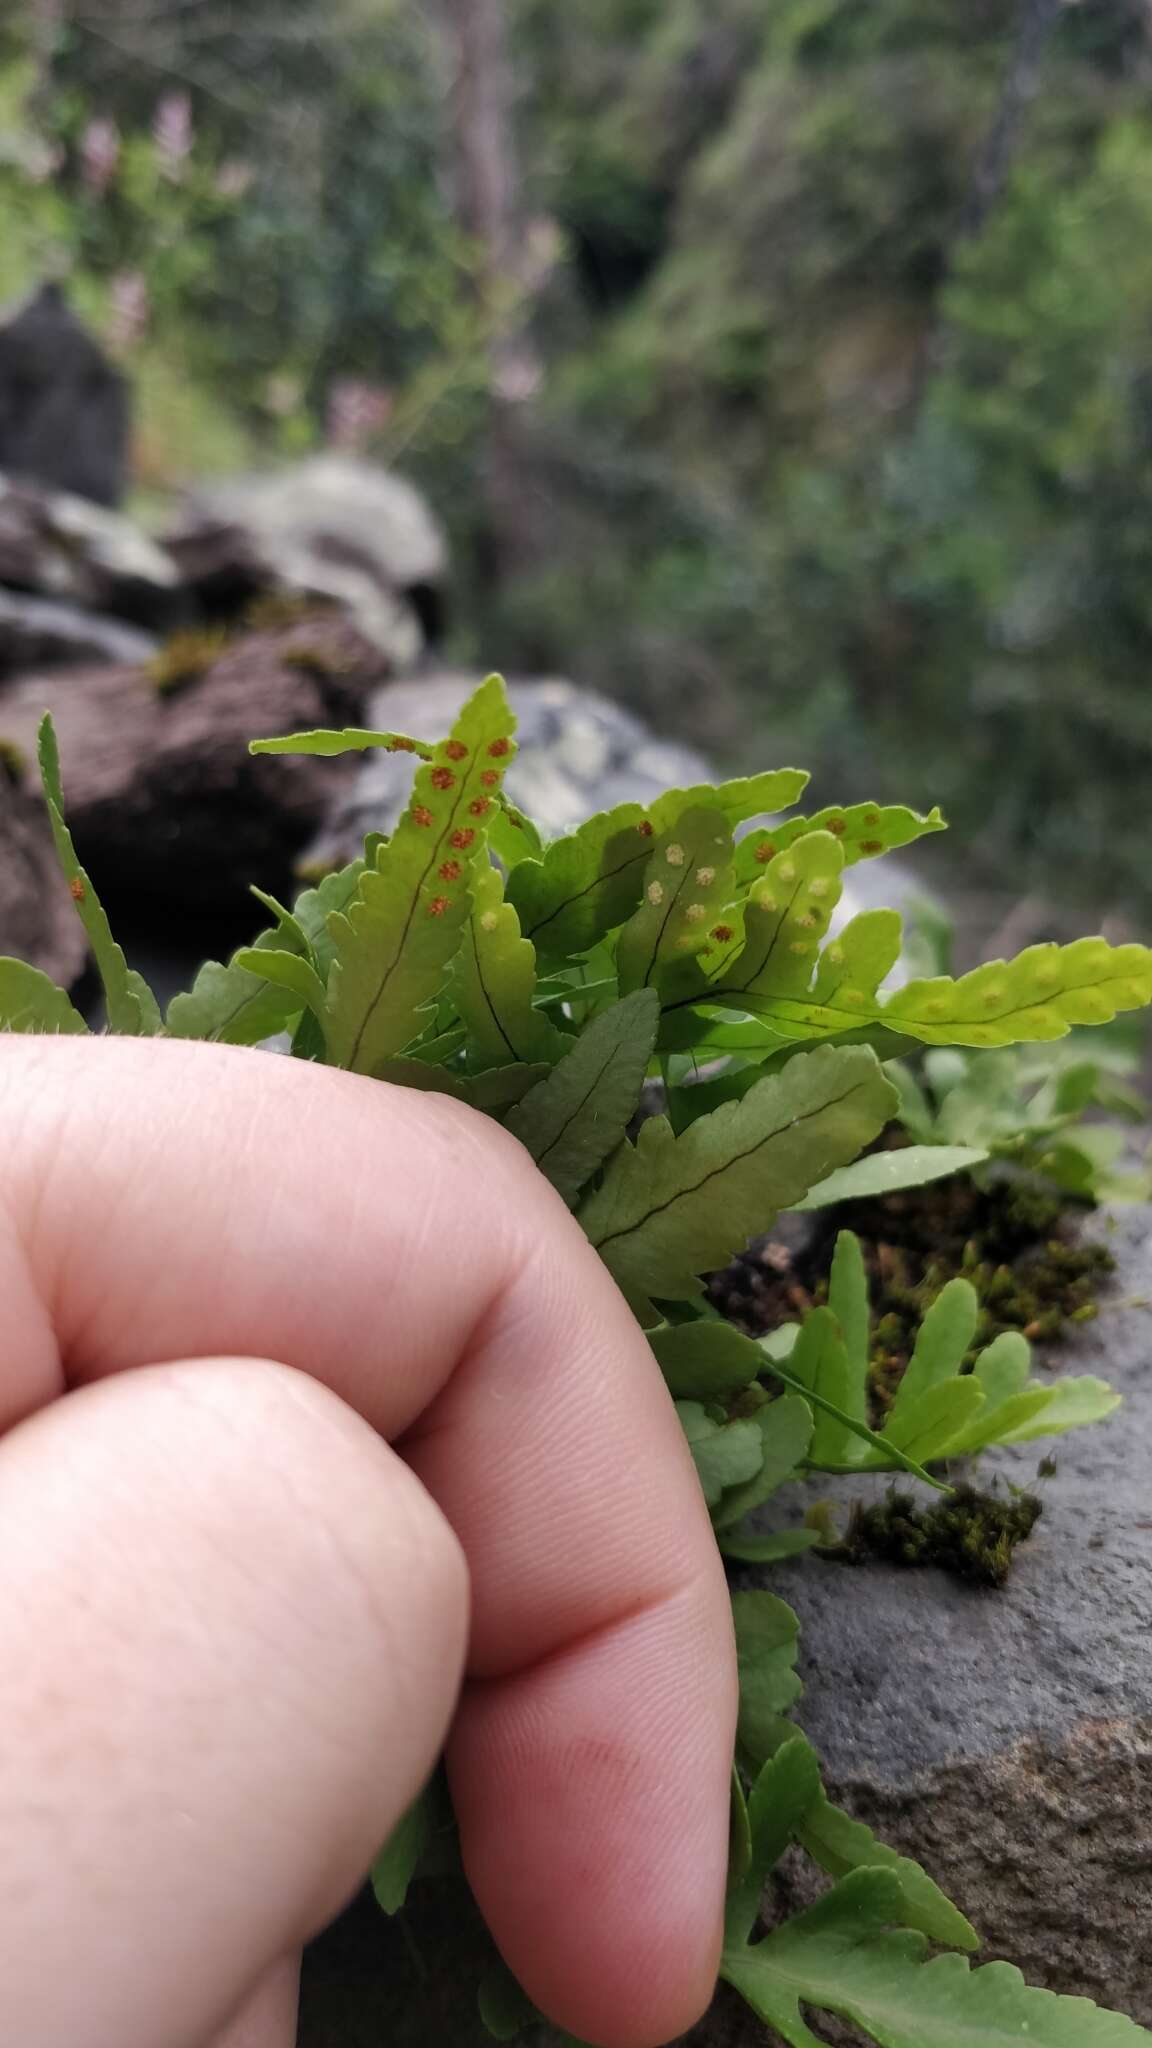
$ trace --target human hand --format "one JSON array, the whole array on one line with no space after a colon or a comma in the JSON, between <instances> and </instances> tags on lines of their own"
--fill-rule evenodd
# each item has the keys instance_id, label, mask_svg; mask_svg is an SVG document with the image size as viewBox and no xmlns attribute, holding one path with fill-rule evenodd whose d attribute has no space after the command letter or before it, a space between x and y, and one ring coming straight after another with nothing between
<instances>
[{"instance_id":1,"label":"human hand","mask_svg":"<svg viewBox=\"0 0 1152 2048\"><path fill-rule=\"evenodd\" d=\"M646 1342L579 1229L512 1139L453 1102L258 1053L170 1042L10 1038L0 1047L0 1718L0 1883L0 2041L24 2048L283 2048L294 2039L296 1952L347 1900L445 1742L469 1879L510 1966L550 2017L607 2048L645 2048L687 2027L708 2000L718 1960L736 1686L729 1609L716 1548L682 1435Z\"/></svg>"}]
</instances>

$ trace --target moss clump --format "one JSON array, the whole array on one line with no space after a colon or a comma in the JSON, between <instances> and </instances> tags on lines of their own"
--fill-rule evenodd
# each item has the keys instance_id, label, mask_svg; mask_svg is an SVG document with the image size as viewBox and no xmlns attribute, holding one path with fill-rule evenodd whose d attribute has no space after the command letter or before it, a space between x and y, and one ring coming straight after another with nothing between
<instances>
[{"instance_id":1,"label":"moss clump","mask_svg":"<svg viewBox=\"0 0 1152 2048\"><path fill-rule=\"evenodd\" d=\"M881 1420L891 1405L927 1309L948 1280L958 1274L970 1281L978 1294L980 1311L975 1340L966 1362L970 1367L977 1353L1005 1330L1021 1331L1032 1343L1058 1341L1068 1326L1092 1320L1097 1314L1097 1294L1104 1279L1114 1270L1115 1260L1106 1246L1052 1236L1021 1251L1012 1263L987 1255L995 1241L989 1236L970 1239L959 1253L926 1260L919 1249L872 1241L866 1248L873 1274L873 1295L877 1305L870 1362L870 1384L876 1416ZM826 1295L826 1284L815 1289L818 1300ZM1050 1228L1054 1218L1045 1210L1043 1222Z\"/></svg>"},{"instance_id":2,"label":"moss clump","mask_svg":"<svg viewBox=\"0 0 1152 2048\"><path fill-rule=\"evenodd\" d=\"M202 677L220 657L228 644L228 635L223 628L192 628L182 630L172 635L146 665L146 673L158 693L167 694Z\"/></svg>"},{"instance_id":3,"label":"moss clump","mask_svg":"<svg viewBox=\"0 0 1152 2048\"><path fill-rule=\"evenodd\" d=\"M301 643L291 645L281 651L279 658L282 665L302 671L321 680L343 678L355 672L358 664L346 653L319 643Z\"/></svg>"},{"instance_id":4,"label":"moss clump","mask_svg":"<svg viewBox=\"0 0 1152 2048\"><path fill-rule=\"evenodd\" d=\"M28 765L27 758L23 750L14 742L0 735L0 775L12 785L17 786L22 782Z\"/></svg>"},{"instance_id":5,"label":"moss clump","mask_svg":"<svg viewBox=\"0 0 1152 2048\"><path fill-rule=\"evenodd\" d=\"M1077 1242L1072 1232L1084 1206L1056 1197L1033 1182L1006 1175L983 1182L961 1173L948 1180L823 1213L814 1232L793 1249L778 1237L759 1243L709 1280L709 1299L725 1315L754 1337L797 1318L827 1299L827 1277L837 1230L849 1226L862 1239L873 1313L870 1367L871 1421L881 1427L898 1388L926 1310L949 1279L962 1275L976 1288L981 1312L969 1360L1003 1330L1017 1330L1040 1344L1056 1341L1097 1314L1096 1297L1116 1262L1105 1244Z\"/></svg>"},{"instance_id":6,"label":"moss clump","mask_svg":"<svg viewBox=\"0 0 1152 2048\"><path fill-rule=\"evenodd\" d=\"M333 602L313 595L285 590L271 590L254 597L243 612L243 624L252 631L275 631L293 627L310 618L329 617L339 609Z\"/></svg>"},{"instance_id":7,"label":"moss clump","mask_svg":"<svg viewBox=\"0 0 1152 2048\"><path fill-rule=\"evenodd\" d=\"M1033 1495L1019 1492L1006 1497L962 1487L930 1509L919 1509L910 1494L892 1491L882 1504L855 1507L844 1544L834 1555L854 1565L876 1558L909 1567L937 1566L969 1582L990 1587L1003 1586L1011 1567L1015 1547L1029 1537L1042 1511L1042 1503Z\"/></svg>"}]
</instances>

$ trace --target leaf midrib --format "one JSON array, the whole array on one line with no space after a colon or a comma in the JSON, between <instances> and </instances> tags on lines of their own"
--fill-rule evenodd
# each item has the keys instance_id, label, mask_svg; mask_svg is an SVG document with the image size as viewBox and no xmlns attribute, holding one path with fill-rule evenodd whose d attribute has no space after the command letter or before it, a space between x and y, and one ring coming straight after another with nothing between
<instances>
[{"instance_id":1,"label":"leaf midrib","mask_svg":"<svg viewBox=\"0 0 1152 2048\"><path fill-rule=\"evenodd\" d=\"M855 1082L842 1095L828 1098L810 1110L801 1112L763 1134L744 1151L730 1154L722 1163L712 1168L698 1180L678 1190L661 1203L655 1204L638 1220L593 1242L598 1250L632 1235L655 1218L671 1209L678 1201L696 1195L711 1182L750 1158L775 1139L834 1108L839 1107L868 1084L868 1077Z\"/></svg>"}]
</instances>

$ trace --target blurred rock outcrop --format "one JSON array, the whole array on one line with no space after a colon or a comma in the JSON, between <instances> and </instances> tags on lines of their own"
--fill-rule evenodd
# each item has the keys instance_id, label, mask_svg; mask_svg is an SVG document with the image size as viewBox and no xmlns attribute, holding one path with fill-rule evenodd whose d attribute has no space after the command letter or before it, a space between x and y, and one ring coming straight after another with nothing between
<instances>
[{"instance_id":1,"label":"blurred rock outcrop","mask_svg":"<svg viewBox=\"0 0 1152 2048\"><path fill-rule=\"evenodd\" d=\"M8 590L32 594L161 629L175 622L182 610L177 564L129 519L83 499L32 481L0 474L0 584Z\"/></svg>"},{"instance_id":2,"label":"blurred rock outcrop","mask_svg":"<svg viewBox=\"0 0 1152 2048\"><path fill-rule=\"evenodd\" d=\"M34 759L36 727L45 709L52 712L59 737L69 821L82 857L108 894L159 906L177 922L182 910L229 915L242 911L247 884L257 879L273 889L289 882L292 858L338 794L348 774L348 763L308 758L254 758L247 752L250 737L319 725L362 722L366 698L385 672L383 657L346 620L336 616L309 616L286 628L245 634L216 647L206 638L204 665L198 670L190 635L186 676L172 675L163 688L145 665L43 670L0 684L0 738Z\"/></svg>"},{"instance_id":3,"label":"blurred rock outcrop","mask_svg":"<svg viewBox=\"0 0 1152 2048\"><path fill-rule=\"evenodd\" d=\"M47 816L27 772L27 759L18 748L0 746L0 954L23 958L64 986L72 984L83 970L86 948L85 938L57 863Z\"/></svg>"},{"instance_id":4,"label":"blurred rock outcrop","mask_svg":"<svg viewBox=\"0 0 1152 2048\"><path fill-rule=\"evenodd\" d=\"M130 426L130 396L127 381L72 312L58 282L47 282L26 302L0 320L0 467L10 474L111 507L119 503L124 490Z\"/></svg>"},{"instance_id":5,"label":"blurred rock outcrop","mask_svg":"<svg viewBox=\"0 0 1152 2048\"><path fill-rule=\"evenodd\" d=\"M69 604L0 588L0 677L28 670L104 662L121 663L142 662L157 650L155 637L122 621Z\"/></svg>"},{"instance_id":6,"label":"blurred rock outcrop","mask_svg":"<svg viewBox=\"0 0 1152 2048\"><path fill-rule=\"evenodd\" d=\"M340 603L362 633L388 656L395 673L409 667L441 630L448 556L442 532L420 493L405 479L377 465L327 453L280 472L219 484L196 493L164 539L185 586L208 615L230 615L262 591L289 591Z\"/></svg>"}]
</instances>

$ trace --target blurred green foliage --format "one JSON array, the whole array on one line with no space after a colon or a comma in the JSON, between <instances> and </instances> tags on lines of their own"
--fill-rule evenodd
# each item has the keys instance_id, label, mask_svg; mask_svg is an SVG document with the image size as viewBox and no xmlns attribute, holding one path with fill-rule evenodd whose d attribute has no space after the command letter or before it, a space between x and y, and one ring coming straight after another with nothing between
<instances>
[{"instance_id":1,"label":"blurred green foliage","mask_svg":"<svg viewBox=\"0 0 1152 2048\"><path fill-rule=\"evenodd\" d=\"M141 474L152 487L261 451L294 452L324 433L335 383L357 378L387 394L370 446L422 477L453 524L461 573L459 654L566 672L614 691L729 760L816 754L838 791L943 803L984 866L973 877L1011 890L1055 871L1067 896L1139 915L1152 905L1145 818L1152 745L1145 695L1152 629L1152 32L1145 0L1064 5L1010 128L1005 174L972 227L976 175L1038 0L774 0L507 0L523 217L557 224L560 256L532 294L531 325L544 379L516 411L517 490L527 541L497 581L484 545L487 358L470 249L453 211L453 92L438 14L409 0L246 0L246 7L134 8L132 38L92 31L122 0L87 0L77 26L67 4L47 83L32 79L32 42L9 31L0 83L0 200L13 227L0 257L0 287L11 292L61 247L74 268L78 301L109 333L119 279L139 271L149 288L148 328L126 349L142 388ZM157 107L176 83L190 95L195 144L177 177L157 173ZM102 117L119 124L122 161L98 204L83 177L84 131Z\"/></svg>"}]
</instances>

